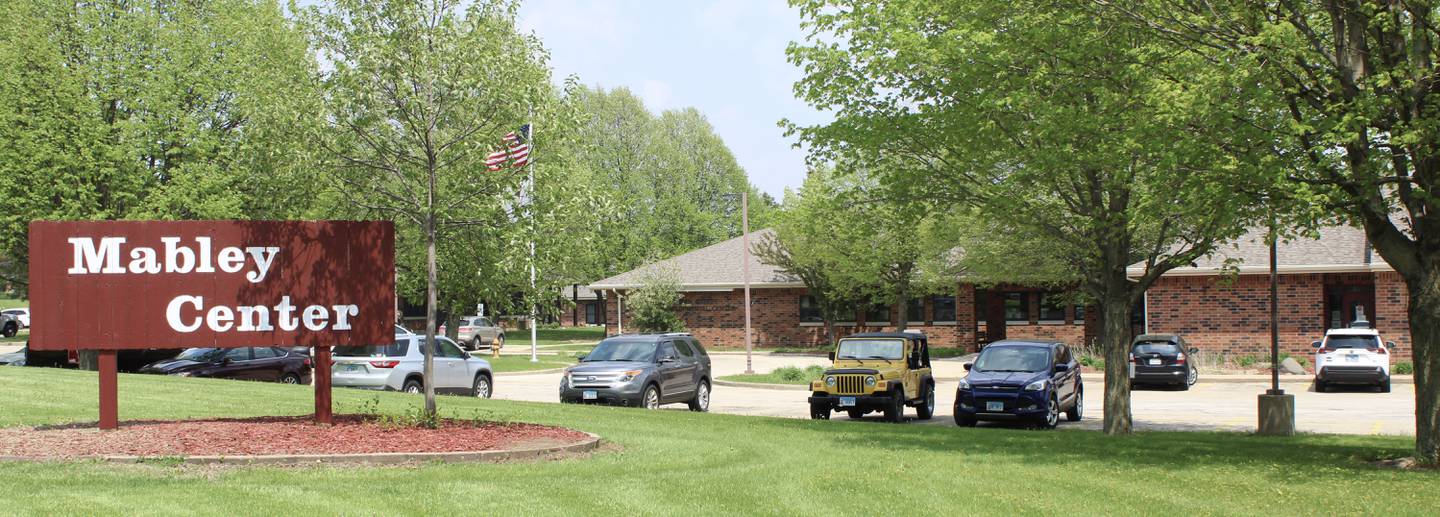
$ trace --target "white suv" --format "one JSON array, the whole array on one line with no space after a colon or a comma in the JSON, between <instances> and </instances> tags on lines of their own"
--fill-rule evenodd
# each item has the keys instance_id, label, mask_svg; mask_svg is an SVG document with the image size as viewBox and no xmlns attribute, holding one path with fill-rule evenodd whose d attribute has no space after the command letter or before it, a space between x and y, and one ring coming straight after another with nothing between
<instances>
[{"instance_id":1,"label":"white suv","mask_svg":"<svg viewBox=\"0 0 1440 517\"><path fill-rule=\"evenodd\" d=\"M1391 354L1395 349L1394 343L1382 341L1378 332L1372 328L1330 329L1323 340L1311 343L1316 348L1314 385L1317 392L1323 392L1331 385L1342 384L1379 386L1381 392L1390 392L1390 366ZM1355 327L1368 327L1368 322L1356 322Z\"/></svg>"},{"instance_id":2,"label":"white suv","mask_svg":"<svg viewBox=\"0 0 1440 517\"><path fill-rule=\"evenodd\" d=\"M397 334L393 344L366 346L338 346L334 348L332 382L334 386L419 393L423 392L423 351L420 345L426 337L413 334ZM471 356L446 337L437 336L438 345L434 355L435 392L490 398L492 391L493 375L489 361Z\"/></svg>"}]
</instances>

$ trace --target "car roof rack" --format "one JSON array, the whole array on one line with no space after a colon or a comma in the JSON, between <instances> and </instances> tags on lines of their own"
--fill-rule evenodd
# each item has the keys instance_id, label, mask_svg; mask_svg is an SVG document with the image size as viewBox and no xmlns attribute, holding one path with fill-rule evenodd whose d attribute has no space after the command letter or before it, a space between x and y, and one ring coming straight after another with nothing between
<instances>
[{"instance_id":1,"label":"car roof rack","mask_svg":"<svg viewBox=\"0 0 1440 517\"><path fill-rule=\"evenodd\" d=\"M665 336L672 336L670 337L679 336L690 337L694 335L689 332L670 332L666 333L661 333L658 335Z\"/></svg>"}]
</instances>

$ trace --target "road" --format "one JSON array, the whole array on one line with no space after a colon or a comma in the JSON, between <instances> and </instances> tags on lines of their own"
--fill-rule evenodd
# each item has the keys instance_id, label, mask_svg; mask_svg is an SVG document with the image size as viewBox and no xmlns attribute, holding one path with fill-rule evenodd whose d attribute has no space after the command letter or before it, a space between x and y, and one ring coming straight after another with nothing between
<instances>
[{"instance_id":1,"label":"road","mask_svg":"<svg viewBox=\"0 0 1440 517\"><path fill-rule=\"evenodd\" d=\"M1136 430L1199 430L1254 431L1257 420L1257 396L1269 387L1268 382L1206 382L1204 375L1199 383L1187 392L1143 388L1132 393L1132 411ZM1414 385L1394 383L1392 393L1378 393L1372 390L1314 393L1306 377L1282 383L1281 387L1296 397L1297 431L1314 433L1414 435ZM711 411L719 413L808 419L807 391L724 386L714 386ZM557 402L560 373L520 375L504 375L496 379L495 398L547 402ZM911 423L930 425L954 425L952 410L957 380L964 372L961 361L935 361L934 368L939 384L935 419ZM1084 421L1074 424L1062 421L1062 428L1100 429L1103 416L1102 392L1103 378L1097 375L1086 378L1087 402ZM754 371L767 372L781 366L827 365L824 357L754 355ZM712 354L712 368L717 376L742 373L746 367L744 354ZM878 420L880 415L872 413L865 420ZM684 405L671 405L672 410L684 410ZM834 419L845 419L844 414L836 413ZM906 412L913 419L913 409Z\"/></svg>"}]
</instances>

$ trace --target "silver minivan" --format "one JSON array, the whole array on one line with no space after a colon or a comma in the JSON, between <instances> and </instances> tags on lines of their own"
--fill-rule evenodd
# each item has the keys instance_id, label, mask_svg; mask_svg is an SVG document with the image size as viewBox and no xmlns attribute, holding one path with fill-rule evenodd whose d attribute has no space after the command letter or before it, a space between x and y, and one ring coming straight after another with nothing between
<instances>
[{"instance_id":1,"label":"silver minivan","mask_svg":"<svg viewBox=\"0 0 1440 517\"><path fill-rule=\"evenodd\" d=\"M333 353L332 382L333 386L418 393L424 392L423 375L424 355L420 344L426 340L422 335L406 335L396 334L394 343L382 345L354 346L336 346ZM435 393L456 394L490 398L493 386L493 374L489 361L471 356L448 338L437 336L438 345L434 354Z\"/></svg>"}]
</instances>

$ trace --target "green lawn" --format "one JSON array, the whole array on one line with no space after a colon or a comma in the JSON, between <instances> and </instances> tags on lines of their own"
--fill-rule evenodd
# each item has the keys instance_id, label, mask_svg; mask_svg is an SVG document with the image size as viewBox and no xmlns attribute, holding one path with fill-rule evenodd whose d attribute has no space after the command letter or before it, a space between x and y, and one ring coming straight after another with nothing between
<instances>
[{"instance_id":1,"label":"green lawn","mask_svg":"<svg viewBox=\"0 0 1440 517\"><path fill-rule=\"evenodd\" d=\"M539 363L532 363L529 356L503 355L498 358L493 357L481 351L475 355L490 362L494 372L510 372L544 370L566 367L575 364L574 358L569 356L549 355L538 355Z\"/></svg>"},{"instance_id":2,"label":"green lawn","mask_svg":"<svg viewBox=\"0 0 1440 517\"><path fill-rule=\"evenodd\" d=\"M444 414L560 425L597 433L614 445L588 458L502 464L437 464L368 468L352 466L199 468L166 464L114 465L91 462L0 464L0 495L5 514L252 514L733 515L841 515L887 513L922 515L1107 514L1280 514L1433 514L1440 473L1391 471L1368 466L1367 459L1408 454L1413 440L1397 437L1304 436L1280 440L1225 433L1143 433L1122 438L1075 430L1052 431L766 418L442 397L439 402ZM120 375L120 408L123 419L306 414L312 406L310 387L157 376ZM0 427L95 420L96 378L89 372L0 367ZM339 409L355 413L365 400L378 400L381 412L400 412L422 401L405 394L335 390Z\"/></svg>"},{"instance_id":3,"label":"green lawn","mask_svg":"<svg viewBox=\"0 0 1440 517\"><path fill-rule=\"evenodd\" d=\"M771 372L760 374L739 374L717 377L718 380L755 383L777 384L806 385L823 374L825 368L820 366L811 366L803 369L792 366L778 368Z\"/></svg>"},{"instance_id":4,"label":"green lawn","mask_svg":"<svg viewBox=\"0 0 1440 517\"><path fill-rule=\"evenodd\" d=\"M29 304L28 300L24 300L11 298L0 298L0 310L21 307L28 307Z\"/></svg>"}]
</instances>

